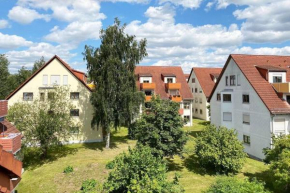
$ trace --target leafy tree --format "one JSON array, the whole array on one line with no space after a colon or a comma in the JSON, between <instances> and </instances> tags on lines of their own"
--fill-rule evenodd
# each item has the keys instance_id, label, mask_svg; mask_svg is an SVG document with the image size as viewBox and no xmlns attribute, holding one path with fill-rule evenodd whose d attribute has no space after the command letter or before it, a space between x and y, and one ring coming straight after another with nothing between
<instances>
[{"instance_id":1,"label":"leafy tree","mask_svg":"<svg viewBox=\"0 0 290 193\"><path fill-rule=\"evenodd\" d=\"M0 100L2 100L6 98L6 97L9 93L9 85L7 81L9 77L10 73L9 74L8 68L9 62L6 56L2 54L0 54L0 80L1 84L0 89Z\"/></svg>"},{"instance_id":2,"label":"leafy tree","mask_svg":"<svg viewBox=\"0 0 290 193\"><path fill-rule=\"evenodd\" d=\"M150 146L152 149L153 153L162 156L172 156L176 154L181 154L184 146L187 140L186 134L182 130L183 125L183 121L179 113L179 104L175 102L168 100L162 100L159 96L151 98L153 99L148 104L148 110L143 113L141 118L134 123L134 127L130 128L130 133L134 132L136 136L139 143Z\"/></svg>"},{"instance_id":3,"label":"leafy tree","mask_svg":"<svg viewBox=\"0 0 290 193\"><path fill-rule=\"evenodd\" d=\"M43 55L40 59L35 61L34 64L33 68L32 69L32 74L42 67L46 62L44 59Z\"/></svg>"},{"instance_id":4,"label":"leafy tree","mask_svg":"<svg viewBox=\"0 0 290 193\"><path fill-rule=\"evenodd\" d=\"M272 139L273 143L273 147L272 149L268 148L264 149L265 156L266 156L264 161L267 163L270 163L270 172L274 179L273 182L272 180L274 186L277 191L282 192L289 192L290 190L290 135L284 136L285 135L277 137L274 136Z\"/></svg>"},{"instance_id":5,"label":"leafy tree","mask_svg":"<svg viewBox=\"0 0 290 193\"><path fill-rule=\"evenodd\" d=\"M74 108L70 100L66 100L69 98L69 93L68 88L62 87L55 87L53 94L50 93L45 93L46 97L50 94L53 96L53 100L48 99L46 100L36 99L32 102L22 102L16 103L10 107L7 118L14 123L17 128L24 134L24 138L23 143L27 146L40 146L41 154L43 158L47 157L48 149L52 146L56 145L60 145L62 141L67 141L70 136L71 129L79 126L79 123L76 123L70 115L70 110Z\"/></svg>"},{"instance_id":6,"label":"leafy tree","mask_svg":"<svg viewBox=\"0 0 290 193\"><path fill-rule=\"evenodd\" d=\"M233 129L228 129L224 127L215 127L214 125L210 125L203 130L197 137L196 140L195 153L197 156L199 162L202 166L214 168L216 172L223 173L238 172L242 167L245 161L246 155L243 150L244 150L242 143L238 140L236 131Z\"/></svg>"},{"instance_id":7,"label":"leafy tree","mask_svg":"<svg viewBox=\"0 0 290 193\"><path fill-rule=\"evenodd\" d=\"M112 126L116 129L121 125L128 126L136 116L138 114L140 102L144 100L144 96L137 92L134 73L135 67L147 54L146 49L146 40L142 40L138 43L135 39L135 36L131 36L124 33L125 26L120 26L120 21L116 18L114 25L110 26L105 30L101 30L100 34L101 44L99 48L95 48L90 46L85 46L85 51L84 55L87 65L89 75L98 88L92 93L91 102L94 107L94 114L92 124L102 128L104 137L106 138L106 148L109 148L110 144L110 133Z\"/></svg>"},{"instance_id":8,"label":"leafy tree","mask_svg":"<svg viewBox=\"0 0 290 193\"><path fill-rule=\"evenodd\" d=\"M240 180L234 177L221 177L217 179L217 181L204 193L267 193L270 191L265 190L264 185L265 184L261 183L254 179L253 181L249 181L248 179L242 180Z\"/></svg>"},{"instance_id":9,"label":"leafy tree","mask_svg":"<svg viewBox=\"0 0 290 193\"><path fill-rule=\"evenodd\" d=\"M123 193L128 192L132 193L136 192L141 193L145 193L149 192L154 193L173 193L184 192L182 187L180 187L177 180L170 182L166 181L166 166L165 161L158 157L152 156L151 148L146 146L138 145L133 149L129 148L129 154L123 153L119 155L111 162L106 166L113 170L109 174L108 178L104 185L104 189L108 192L117 193Z\"/></svg>"},{"instance_id":10,"label":"leafy tree","mask_svg":"<svg viewBox=\"0 0 290 193\"><path fill-rule=\"evenodd\" d=\"M16 81L17 87L29 78L32 74L31 70L28 70L26 67L22 66L18 71L18 73L16 77Z\"/></svg>"}]
</instances>

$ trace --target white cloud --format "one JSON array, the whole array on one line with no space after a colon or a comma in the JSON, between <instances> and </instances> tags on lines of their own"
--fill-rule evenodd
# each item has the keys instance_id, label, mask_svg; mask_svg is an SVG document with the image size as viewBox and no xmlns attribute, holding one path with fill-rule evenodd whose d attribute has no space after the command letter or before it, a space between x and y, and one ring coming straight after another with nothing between
<instances>
[{"instance_id":1,"label":"white cloud","mask_svg":"<svg viewBox=\"0 0 290 193\"><path fill-rule=\"evenodd\" d=\"M135 3L146 4L150 2L152 0L102 0L100 1L109 2L122 2L131 3Z\"/></svg>"},{"instance_id":2,"label":"white cloud","mask_svg":"<svg viewBox=\"0 0 290 193\"><path fill-rule=\"evenodd\" d=\"M155 7L149 7L145 13L145 16L149 18L149 22L155 23L155 22L159 23L157 22L167 21L172 23L174 22L175 10L168 4L163 5L165 6Z\"/></svg>"},{"instance_id":3,"label":"white cloud","mask_svg":"<svg viewBox=\"0 0 290 193\"><path fill-rule=\"evenodd\" d=\"M290 47L288 46L280 48L276 47L272 48L266 47L257 48L245 47L238 48L232 51L232 53L241 54L245 54L262 55L290 55Z\"/></svg>"},{"instance_id":4,"label":"white cloud","mask_svg":"<svg viewBox=\"0 0 290 193\"><path fill-rule=\"evenodd\" d=\"M203 0L159 0L160 5L161 4L166 2L170 2L175 5L178 6L184 6L182 7L187 8L194 9L199 8L200 5Z\"/></svg>"},{"instance_id":5,"label":"white cloud","mask_svg":"<svg viewBox=\"0 0 290 193\"><path fill-rule=\"evenodd\" d=\"M81 22L77 21L69 24L65 29L61 30L56 26L52 29L51 28L51 33L46 36L45 37L46 40L56 42L62 44L68 44L72 47L76 47L79 43L88 39L95 39L95 40L99 38L99 32L103 24L99 21L93 22Z\"/></svg>"},{"instance_id":6,"label":"white cloud","mask_svg":"<svg viewBox=\"0 0 290 193\"><path fill-rule=\"evenodd\" d=\"M9 26L9 24L7 20L1 19L0 22L0 29L8 28Z\"/></svg>"},{"instance_id":7,"label":"white cloud","mask_svg":"<svg viewBox=\"0 0 290 193\"><path fill-rule=\"evenodd\" d=\"M280 0L214 0L213 2L217 4L217 8L220 9L225 8L231 4L233 4L239 6L247 5L252 6L258 6L267 4L272 2L276 2Z\"/></svg>"},{"instance_id":8,"label":"white cloud","mask_svg":"<svg viewBox=\"0 0 290 193\"><path fill-rule=\"evenodd\" d=\"M44 19L45 21L49 21L50 19L50 15L40 14L36 11L32 9L27 8L19 6L15 6L9 11L8 15L9 19L13 20L22 24L28 24L32 22L37 19Z\"/></svg>"},{"instance_id":9,"label":"white cloud","mask_svg":"<svg viewBox=\"0 0 290 193\"><path fill-rule=\"evenodd\" d=\"M12 35L2 34L0 31L0 49L13 49L21 47L29 46L33 44L31 43L33 42L25 40L24 38L16 35Z\"/></svg>"}]
</instances>

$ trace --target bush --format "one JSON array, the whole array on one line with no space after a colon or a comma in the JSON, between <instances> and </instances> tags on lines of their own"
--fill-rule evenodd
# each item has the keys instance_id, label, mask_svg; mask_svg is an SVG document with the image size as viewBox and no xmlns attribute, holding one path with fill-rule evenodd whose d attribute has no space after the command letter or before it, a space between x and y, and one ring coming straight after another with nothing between
<instances>
[{"instance_id":1,"label":"bush","mask_svg":"<svg viewBox=\"0 0 290 193\"><path fill-rule=\"evenodd\" d=\"M197 136L196 140L195 153L198 157L198 161L202 166L207 167L213 168L216 172L221 173L231 173L231 172L235 173L239 171L242 167L244 163L246 156L244 152L244 148L242 144L237 137L237 133L232 129L228 129L224 127L220 127L218 128L213 125L210 125L203 131Z\"/></svg>"},{"instance_id":2,"label":"bush","mask_svg":"<svg viewBox=\"0 0 290 193\"><path fill-rule=\"evenodd\" d=\"M147 111L143 113L141 118L130 128L135 130L134 131L130 131L131 135L136 136L139 143L150 146L154 154L160 156L171 156L182 153L184 145L186 144L187 139L186 135L182 129L184 123L182 119L179 114L179 103L174 102L167 100L163 100L158 97L157 98L153 97L151 102L147 103L148 107Z\"/></svg>"},{"instance_id":3,"label":"bush","mask_svg":"<svg viewBox=\"0 0 290 193\"><path fill-rule=\"evenodd\" d=\"M89 179L82 182L81 192L84 193L93 193L97 192L97 181L94 179Z\"/></svg>"},{"instance_id":4,"label":"bush","mask_svg":"<svg viewBox=\"0 0 290 193\"><path fill-rule=\"evenodd\" d=\"M129 148L129 154L123 153L119 155L111 162L106 166L113 169L109 174L108 180L104 183L104 189L107 192L128 192L132 193L136 192L141 193L153 192L160 193L164 192L169 193L175 193L184 192L182 187L179 187L178 180L174 180L174 182L170 182L166 181L166 166L164 161L159 157L153 156L150 147L143 146L138 144L134 149Z\"/></svg>"},{"instance_id":5,"label":"bush","mask_svg":"<svg viewBox=\"0 0 290 193\"><path fill-rule=\"evenodd\" d=\"M73 171L73 167L71 166L67 166L64 170L64 172L65 174L70 173L74 172Z\"/></svg>"},{"instance_id":6,"label":"bush","mask_svg":"<svg viewBox=\"0 0 290 193\"><path fill-rule=\"evenodd\" d=\"M270 149L269 148L265 149L264 150L265 156L265 160L263 160L267 163L270 163L270 173L273 177L273 178L272 182L275 189L279 192L290 192L290 135L287 136L273 137L273 144L274 148Z\"/></svg>"},{"instance_id":7,"label":"bush","mask_svg":"<svg viewBox=\"0 0 290 193\"><path fill-rule=\"evenodd\" d=\"M239 180L234 177L221 177L220 179L219 177L215 184L211 185L211 187L204 193L267 193L269 192L265 190L264 185L264 184L259 182L255 179L251 181L250 181L247 179L243 180Z\"/></svg>"}]
</instances>

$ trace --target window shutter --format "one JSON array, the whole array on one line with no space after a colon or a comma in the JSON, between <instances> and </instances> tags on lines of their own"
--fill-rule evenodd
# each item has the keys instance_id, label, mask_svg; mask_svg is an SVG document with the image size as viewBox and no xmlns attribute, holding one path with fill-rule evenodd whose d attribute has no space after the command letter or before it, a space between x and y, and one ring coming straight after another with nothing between
<instances>
[{"instance_id":1,"label":"window shutter","mask_svg":"<svg viewBox=\"0 0 290 193\"><path fill-rule=\"evenodd\" d=\"M48 85L48 76L47 75L43 75L43 84L44 86Z\"/></svg>"},{"instance_id":2,"label":"window shutter","mask_svg":"<svg viewBox=\"0 0 290 193\"><path fill-rule=\"evenodd\" d=\"M285 133L285 119L274 119L274 133L276 134Z\"/></svg>"},{"instance_id":3,"label":"window shutter","mask_svg":"<svg viewBox=\"0 0 290 193\"><path fill-rule=\"evenodd\" d=\"M223 115L223 121L232 121L232 113L228 112L224 112Z\"/></svg>"},{"instance_id":4,"label":"window shutter","mask_svg":"<svg viewBox=\"0 0 290 193\"><path fill-rule=\"evenodd\" d=\"M63 75L63 85L68 85L68 76L67 75Z\"/></svg>"}]
</instances>

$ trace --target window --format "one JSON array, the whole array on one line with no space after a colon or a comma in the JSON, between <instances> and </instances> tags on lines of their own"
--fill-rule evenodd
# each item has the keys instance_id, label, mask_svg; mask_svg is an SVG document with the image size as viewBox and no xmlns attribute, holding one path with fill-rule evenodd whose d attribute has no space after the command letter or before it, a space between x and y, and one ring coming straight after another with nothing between
<instances>
[{"instance_id":1,"label":"window","mask_svg":"<svg viewBox=\"0 0 290 193\"><path fill-rule=\"evenodd\" d=\"M153 95L153 91L151 90L146 90L144 91L146 96L152 96Z\"/></svg>"},{"instance_id":2,"label":"window","mask_svg":"<svg viewBox=\"0 0 290 193\"><path fill-rule=\"evenodd\" d=\"M68 85L68 75L63 75L63 85Z\"/></svg>"},{"instance_id":3,"label":"window","mask_svg":"<svg viewBox=\"0 0 290 193\"><path fill-rule=\"evenodd\" d=\"M251 125L250 124L250 115L248 114L243 114L243 124Z\"/></svg>"},{"instance_id":4,"label":"window","mask_svg":"<svg viewBox=\"0 0 290 193\"><path fill-rule=\"evenodd\" d=\"M197 87L196 89L195 87L195 93L199 92L198 91Z\"/></svg>"},{"instance_id":5,"label":"window","mask_svg":"<svg viewBox=\"0 0 290 193\"><path fill-rule=\"evenodd\" d=\"M249 103L250 102L249 99L249 95L247 94L243 94L243 103Z\"/></svg>"},{"instance_id":6,"label":"window","mask_svg":"<svg viewBox=\"0 0 290 193\"><path fill-rule=\"evenodd\" d=\"M202 109L200 109L200 113L202 116L203 112Z\"/></svg>"},{"instance_id":7,"label":"window","mask_svg":"<svg viewBox=\"0 0 290 193\"><path fill-rule=\"evenodd\" d=\"M221 101L221 94L219 93L217 93L217 101Z\"/></svg>"},{"instance_id":8,"label":"window","mask_svg":"<svg viewBox=\"0 0 290 193\"><path fill-rule=\"evenodd\" d=\"M185 125L186 124L190 121L190 116L184 116Z\"/></svg>"},{"instance_id":9,"label":"window","mask_svg":"<svg viewBox=\"0 0 290 193\"><path fill-rule=\"evenodd\" d=\"M24 92L23 95L23 100L26 101L32 101L33 99L33 93L31 92Z\"/></svg>"},{"instance_id":10,"label":"window","mask_svg":"<svg viewBox=\"0 0 290 193\"><path fill-rule=\"evenodd\" d=\"M290 95L288 95L287 94L286 99L289 105L290 103Z\"/></svg>"},{"instance_id":11,"label":"window","mask_svg":"<svg viewBox=\"0 0 290 193\"><path fill-rule=\"evenodd\" d=\"M231 94L223 94L223 101L226 102L231 102Z\"/></svg>"},{"instance_id":12,"label":"window","mask_svg":"<svg viewBox=\"0 0 290 193\"><path fill-rule=\"evenodd\" d=\"M70 130L70 134L75 134L73 135L79 134L79 128L77 127L71 127Z\"/></svg>"},{"instance_id":13,"label":"window","mask_svg":"<svg viewBox=\"0 0 290 193\"><path fill-rule=\"evenodd\" d=\"M235 75L231 75L230 78L230 86L235 86Z\"/></svg>"},{"instance_id":14,"label":"window","mask_svg":"<svg viewBox=\"0 0 290 193\"><path fill-rule=\"evenodd\" d=\"M274 119L274 133L275 135L280 134L285 134L285 119L283 118L278 118Z\"/></svg>"},{"instance_id":15,"label":"window","mask_svg":"<svg viewBox=\"0 0 290 193\"><path fill-rule=\"evenodd\" d=\"M282 75L275 75L277 76L273 76L273 83L281 83L282 81Z\"/></svg>"},{"instance_id":16,"label":"window","mask_svg":"<svg viewBox=\"0 0 290 193\"><path fill-rule=\"evenodd\" d=\"M200 98L199 101L200 104L202 104L202 98Z\"/></svg>"},{"instance_id":17,"label":"window","mask_svg":"<svg viewBox=\"0 0 290 193\"><path fill-rule=\"evenodd\" d=\"M195 98L195 103L198 103L198 98Z\"/></svg>"},{"instance_id":18,"label":"window","mask_svg":"<svg viewBox=\"0 0 290 193\"><path fill-rule=\"evenodd\" d=\"M200 93L202 93L202 89L200 87L199 92Z\"/></svg>"},{"instance_id":19,"label":"window","mask_svg":"<svg viewBox=\"0 0 290 193\"><path fill-rule=\"evenodd\" d=\"M195 111L196 115L198 113L198 109L196 107Z\"/></svg>"},{"instance_id":20,"label":"window","mask_svg":"<svg viewBox=\"0 0 290 193\"><path fill-rule=\"evenodd\" d=\"M40 101L44 101L45 99L45 93L40 93Z\"/></svg>"},{"instance_id":21,"label":"window","mask_svg":"<svg viewBox=\"0 0 290 193\"><path fill-rule=\"evenodd\" d=\"M149 80L143 80L143 83L150 83Z\"/></svg>"},{"instance_id":22,"label":"window","mask_svg":"<svg viewBox=\"0 0 290 193\"><path fill-rule=\"evenodd\" d=\"M226 76L225 79L226 86L228 86L228 76Z\"/></svg>"},{"instance_id":23,"label":"window","mask_svg":"<svg viewBox=\"0 0 290 193\"><path fill-rule=\"evenodd\" d=\"M70 95L70 99L79 99L79 92L71 92Z\"/></svg>"},{"instance_id":24,"label":"window","mask_svg":"<svg viewBox=\"0 0 290 193\"><path fill-rule=\"evenodd\" d=\"M79 109L74 109L70 110L70 115L73 116L79 116Z\"/></svg>"},{"instance_id":25,"label":"window","mask_svg":"<svg viewBox=\"0 0 290 193\"><path fill-rule=\"evenodd\" d=\"M49 92L48 95L48 100L53 100L55 97L55 93L53 92Z\"/></svg>"},{"instance_id":26,"label":"window","mask_svg":"<svg viewBox=\"0 0 290 193\"><path fill-rule=\"evenodd\" d=\"M60 75L51 75L51 85L60 85Z\"/></svg>"},{"instance_id":27,"label":"window","mask_svg":"<svg viewBox=\"0 0 290 193\"><path fill-rule=\"evenodd\" d=\"M232 113L230 112L224 112L223 115L223 121L232 121Z\"/></svg>"},{"instance_id":28,"label":"window","mask_svg":"<svg viewBox=\"0 0 290 193\"><path fill-rule=\"evenodd\" d=\"M237 78L237 86L240 86L241 84L240 79L240 75L238 73Z\"/></svg>"},{"instance_id":29,"label":"window","mask_svg":"<svg viewBox=\"0 0 290 193\"><path fill-rule=\"evenodd\" d=\"M173 83L173 78L167 78L167 83Z\"/></svg>"},{"instance_id":30,"label":"window","mask_svg":"<svg viewBox=\"0 0 290 193\"><path fill-rule=\"evenodd\" d=\"M184 109L190 109L190 103L184 103Z\"/></svg>"},{"instance_id":31,"label":"window","mask_svg":"<svg viewBox=\"0 0 290 193\"><path fill-rule=\"evenodd\" d=\"M192 78L192 83L195 83L195 78Z\"/></svg>"},{"instance_id":32,"label":"window","mask_svg":"<svg viewBox=\"0 0 290 193\"><path fill-rule=\"evenodd\" d=\"M48 75L43 75L43 85L46 86L48 85Z\"/></svg>"},{"instance_id":33,"label":"window","mask_svg":"<svg viewBox=\"0 0 290 193\"><path fill-rule=\"evenodd\" d=\"M250 146L250 136L244 135L243 136L243 141L245 144L249 144Z\"/></svg>"}]
</instances>

